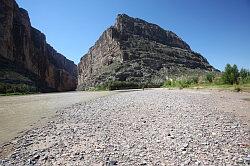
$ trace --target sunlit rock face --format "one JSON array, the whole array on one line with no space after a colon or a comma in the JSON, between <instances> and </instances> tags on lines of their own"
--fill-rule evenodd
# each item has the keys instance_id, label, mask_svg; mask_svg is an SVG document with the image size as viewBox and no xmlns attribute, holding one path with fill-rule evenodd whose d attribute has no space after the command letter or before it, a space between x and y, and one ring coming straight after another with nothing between
<instances>
[{"instance_id":1,"label":"sunlit rock face","mask_svg":"<svg viewBox=\"0 0 250 166\"><path fill-rule=\"evenodd\" d=\"M78 65L78 88L81 89L86 87L95 86L111 80L139 82L161 82L169 76L178 75L192 71L212 71L214 69L203 56L192 51L189 45L180 38L173 32L163 29L157 25L145 21L137 18L130 17L124 14L119 14L116 19L115 25L110 27L103 33L94 46L90 48L87 54L82 57L80 62Z\"/></svg>"},{"instance_id":2,"label":"sunlit rock face","mask_svg":"<svg viewBox=\"0 0 250 166\"><path fill-rule=\"evenodd\" d=\"M68 60L64 56L60 54L48 44L47 45L45 35L38 30L32 27L30 21L29 16L27 11L18 7L17 3L13 0L1 0L0 3L0 66L1 73L0 78L0 82L7 83L22 83L36 86L38 90L43 92L75 90L77 82L77 68L73 61Z\"/></svg>"}]
</instances>

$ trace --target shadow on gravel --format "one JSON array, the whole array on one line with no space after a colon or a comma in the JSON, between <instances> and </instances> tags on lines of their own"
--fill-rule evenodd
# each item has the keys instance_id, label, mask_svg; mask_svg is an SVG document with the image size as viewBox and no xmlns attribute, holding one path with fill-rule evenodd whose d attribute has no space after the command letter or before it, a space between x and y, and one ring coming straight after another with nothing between
<instances>
[{"instance_id":1,"label":"shadow on gravel","mask_svg":"<svg viewBox=\"0 0 250 166\"><path fill-rule=\"evenodd\" d=\"M250 98L244 98L241 100L248 101L250 102Z\"/></svg>"},{"instance_id":2,"label":"shadow on gravel","mask_svg":"<svg viewBox=\"0 0 250 166\"><path fill-rule=\"evenodd\" d=\"M141 89L124 89L122 90L112 90L115 92L129 92L140 91L144 91Z\"/></svg>"}]
</instances>

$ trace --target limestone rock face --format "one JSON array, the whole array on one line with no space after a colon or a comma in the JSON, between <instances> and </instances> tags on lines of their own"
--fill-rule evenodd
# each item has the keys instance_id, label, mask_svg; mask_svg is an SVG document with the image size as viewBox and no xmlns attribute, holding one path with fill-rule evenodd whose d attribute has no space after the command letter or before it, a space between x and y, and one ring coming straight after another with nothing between
<instances>
[{"instance_id":1,"label":"limestone rock face","mask_svg":"<svg viewBox=\"0 0 250 166\"><path fill-rule=\"evenodd\" d=\"M46 43L46 36L38 30L32 27L30 21L29 16L27 11L18 7L17 3L13 0L1 0L0 3L0 70L0 82L5 83L20 83L29 84L37 87L39 91L45 92L74 90L76 88L77 80L77 68L73 61L67 59L56 51L50 45Z\"/></svg>"},{"instance_id":2,"label":"limestone rock face","mask_svg":"<svg viewBox=\"0 0 250 166\"><path fill-rule=\"evenodd\" d=\"M95 86L111 80L139 82L161 82L169 76L175 75L179 75L193 71L211 71L215 70L202 55L199 54L192 51L188 44L186 43L174 33L163 29L157 25L145 21L137 18L130 17L124 14L120 14L117 18L114 26L112 26L105 31L98 40L93 47L91 47L87 54L82 57L80 62L78 65L78 88L81 89L86 87Z\"/></svg>"}]
</instances>

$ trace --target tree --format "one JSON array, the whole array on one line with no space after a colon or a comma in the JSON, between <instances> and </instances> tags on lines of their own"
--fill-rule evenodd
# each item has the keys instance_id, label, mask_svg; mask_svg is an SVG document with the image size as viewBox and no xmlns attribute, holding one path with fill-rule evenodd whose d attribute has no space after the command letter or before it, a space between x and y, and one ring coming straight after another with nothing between
<instances>
[{"instance_id":1,"label":"tree","mask_svg":"<svg viewBox=\"0 0 250 166\"><path fill-rule=\"evenodd\" d=\"M241 79L244 79L248 77L249 75L250 77L250 71L246 69L242 68L240 71L239 76L240 74Z\"/></svg>"},{"instance_id":2,"label":"tree","mask_svg":"<svg viewBox=\"0 0 250 166\"><path fill-rule=\"evenodd\" d=\"M250 82L250 70L242 68L239 73L240 78L240 82L244 84L245 83Z\"/></svg>"},{"instance_id":3,"label":"tree","mask_svg":"<svg viewBox=\"0 0 250 166\"><path fill-rule=\"evenodd\" d=\"M224 83L227 84L238 84L239 77L239 73L237 65L234 64L232 67L230 64L227 64L225 68L225 70L222 77Z\"/></svg>"},{"instance_id":4,"label":"tree","mask_svg":"<svg viewBox=\"0 0 250 166\"><path fill-rule=\"evenodd\" d=\"M231 72L232 76L231 77L233 81L231 84L233 83L234 84L238 84L239 80L239 71L237 65L234 64L232 68L232 74Z\"/></svg>"}]
</instances>

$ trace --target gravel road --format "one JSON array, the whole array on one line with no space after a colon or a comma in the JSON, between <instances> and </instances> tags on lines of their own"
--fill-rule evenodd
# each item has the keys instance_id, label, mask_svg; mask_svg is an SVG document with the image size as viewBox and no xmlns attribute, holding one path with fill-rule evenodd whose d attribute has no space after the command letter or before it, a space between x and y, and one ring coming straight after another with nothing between
<instances>
[{"instance_id":1,"label":"gravel road","mask_svg":"<svg viewBox=\"0 0 250 166\"><path fill-rule=\"evenodd\" d=\"M154 90L137 91L122 93L104 97L85 103L75 105L58 111L57 118L43 126L29 130L25 134L14 139L0 148L0 165L87 165L85 166L95 165L100 166L105 165L109 166L116 165L174 165L217 165L247 165L250 159L250 149L249 115L250 107L249 94L245 93L220 92L212 91L179 90L153 89Z\"/></svg>"}]
</instances>

